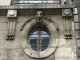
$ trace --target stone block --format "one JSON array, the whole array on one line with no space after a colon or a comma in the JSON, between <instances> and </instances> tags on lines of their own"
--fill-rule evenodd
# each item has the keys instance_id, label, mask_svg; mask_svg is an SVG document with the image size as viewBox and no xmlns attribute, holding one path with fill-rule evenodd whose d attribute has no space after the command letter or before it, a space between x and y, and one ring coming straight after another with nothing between
<instances>
[{"instance_id":1,"label":"stone block","mask_svg":"<svg viewBox=\"0 0 80 60\"><path fill-rule=\"evenodd\" d=\"M7 31L0 31L0 40L5 40L6 39Z\"/></svg>"},{"instance_id":2,"label":"stone block","mask_svg":"<svg viewBox=\"0 0 80 60\"><path fill-rule=\"evenodd\" d=\"M50 55L49 57L45 58L45 60L55 60L55 57L52 55L54 54Z\"/></svg>"},{"instance_id":3,"label":"stone block","mask_svg":"<svg viewBox=\"0 0 80 60\"><path fill-rule=\"evenodd\" d=\"M72 57L72 53L71 48L57 48L56 53L55 51L54 57L67 57L65 56L69 57ZM64 53L65 53L65 54L64 55Z\"/></svg>"},{"instance_id":4,"label":"stone block","mask_svg":"<svg viewBox=\"0 0 80 60\"><path fill-rule=\"evenodd\" d=\"M5 16L0 16L0 23L7 23L8 21L7 17Z\"/></svg>"},{"instance_id":5,"label":"stone block","mask_svg":"<svg viewBox=\"0 0 80 60\"><path fill-rule=\"evenodd\" d=\"M72 58L68 57L56 57L55 60L72 60Z\"/></svg>"},{"instance_id":6,"label":"stone block","mask_svg":"<svg viewBox=\"0 0 80 60\"><path fill-rule=\"evenodd\" d=\"M77 6L79 9L80 5L80 1L77 2Z\"/></svg>"},{"instance_id":7,"label":"stone block","mask_svg":"<svg viewBox=\"0 0 80 60\"><path fill-rule=\"evenodd\" d=\"M78 12L77 8L73 8L73 14L78 14Z\"/></svg>"},{"instance_id":8,"label":"stone block","mask_svg":"<svg viewBox=\"0 0 80 60\"><path fill-rule=\"evenodd\" d=\"M68 47L72 47L72 41L74 40L70 39L69 40L65 40L65 47L68 48Z\"/></svg>"},{"instance_id":9,"label":"stone block","mask_svg":"<svg viewBox=\"0 0 80 60\"><path fill-rule=\"evenodd\" d=\"M77 57L80 58L80 49L77 49Z\"/></svg>"},{"instance_id":10,"label":"stone block","mask_svg":"<svg viewBox=\"0 0 80 60\"><path fill-rule=\"evenodd\" d=\"M3 58L0 60L14 60L16 59L9 58L5 59L7 58Z\"/></svg>"},{"instance_id":11,"label":"stone block","mask_svg":"<svg viewBox=\"0 0 80 60\"><path fill-rule=\"evenodd\" d=\"M21 26L25 23L17 23L16 26L16 31L21 31L19 30L23 27Z\"/></svg>"},{"instance_id":12,"label":"stone block","mask_svg":"<svg viewBox=\"0 0 80 60\"><path fill-rule=\"evenodd\" d=\"M17 21L17 23L24 23L25 22L34 16L35 15L29 15L25 16L26 15L22 16L18 16Z\"/></svg>"},{"instance_id":13,"label":"stone block","mask_svg":"<svg viewBox=\"0 0 80 60\"><path fill-rule=\"evenodd\" d=\"M0 23L0 31L6 31L7 29L7 23Z\"/></svg>"},{"instance_id":14,"label":"stone block","mask_svg":"<svg viewBox=\"0 0 80 60\"><path fill-rule=\"evenodd\" d=\"M75 38L78 39L80 38L80 31L75 31Z\"/></svg>"},{"instance_id":15,"label":"stone block","mask_svg":"<svg viewBox=\"0 0 80 60\"><path fill-rule=\"evenodd\" d=\"M79 23L79 20L78 15L74 15L74 21L75 23Z\"/></svg>"},{"instance_id":16,"label":"stone block","mask_svg":"<svg viewBox=\"0 0 80 60\"><path fill-rule=\"evenodd\" d=\"M22 49L20 48L16 48L18 49L6 49L6 52L8 52L8 54L10 57L11 58L15 60L38 60L33 58L32 58L26 55Z\"/></svg>"},{"instance_id":17,"label":"stone block","mask_svg":"<svg viewBox=\"0 0 80 60\"><path fill-rule=\"evenodd\" d=\"M78 14L79 22L80 20L80 14Z\"/></svg>"},{"instance_id":18,"label":"stone block","mask_svg":"<svg viewBox=\"0 0 80 60\"><path fill-rule=\"evenodd\" d=\"M8 58L6 50L2 48L0 48L0 60L4 58L8 59L6 58Z\"/></svg>"},{"instance_id":19,"label":"stone block","mask_svg":"<svg viewBox=\"0 0 80 60\"><path fill-rule=\"evenodd\" d=\"M21 48L19 40L9 41L11 40L6 40L4 46L4 48L12 49Z\"/></svg>"},{"instance_id":20,"label":"stone block","mask_svg":"<svg viewBox=\"0 0 80 60\"><path fill-rule=\"evenodd\" d=\"M66 43L65 39L59 39L58 47L60 48L65 46L66 44Z\"/></svg>"},{"instance_id":21,"label":"stone block","mask_svg":"<svg viewBox=\"0 0 80 60\"><path fill-rule=\"evenodd\" d=\"M78 15L80 15L80 8L78 8Z\"/></svg>"},{"instance_id":22,"label":"stone block","mask_svg":"<svg viewBox=\"0 0 80 60\"><path fill-rule=\"evenodd\" d=\"M76 40L77 48L80 49L80 39L77 40L76 38Z\"/></svg>"},{"instance_id":23,"label":"stone block","mask_svg":"<svg viewBox=\"0 0 80 60\"><path fill-rule=\"evenodd\" d=\"M80 24L78 23L76 23L74 24L75 30L79 30L80 28Z\"/></svg>"},{"instance_id":24,"label":"stone block","mask_svg":"<svg viewBox=\"0 0 80 60\"><path fill-rule=\"evenodd\" d=\"M6 41L7 40L0 40L0 50L2 47L3 49Z\"/></svg>"}]
</instances>

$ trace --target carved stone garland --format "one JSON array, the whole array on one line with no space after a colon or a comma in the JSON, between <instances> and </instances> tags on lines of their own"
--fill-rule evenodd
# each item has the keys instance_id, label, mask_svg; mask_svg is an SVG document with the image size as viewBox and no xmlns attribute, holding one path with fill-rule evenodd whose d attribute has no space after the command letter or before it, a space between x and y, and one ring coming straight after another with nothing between
<instances>
[{"instance_id":1,"label":"carved stone garland","mask_svg":"<svg viewBox=\"0 0 80 60\"><path fill-rule=\"evenodd\" d=\"M56 29L59 30L59 28L56 23L52 20L44 16L43 15L42 11L37 11L36 14L37 15L28 20L23 24L21 29L19 30L22 31L26 24L32 20L33 19L35 19L37 24L39 25L40 24L44 21L44 19L48 21L49 22L53 23L54 26L55 24Z\"/></svg>"}]
</instances>

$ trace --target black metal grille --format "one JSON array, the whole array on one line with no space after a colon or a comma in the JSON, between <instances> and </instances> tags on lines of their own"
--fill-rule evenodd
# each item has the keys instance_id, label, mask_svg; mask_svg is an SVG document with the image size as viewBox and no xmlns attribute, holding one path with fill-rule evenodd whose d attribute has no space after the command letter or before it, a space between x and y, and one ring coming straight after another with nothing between
<instances>
[{"instance_id":1,"label":"black metal grille","mask_svg":"<svg viewBox=\"0 0 80 60\"><path fill-rule=\"evenodd\" d=\"M40 30L42 29L37 29L37 30L32 32L30 35L30 42L29 43L31 47L34 51L43 51L47 49L49 44L50 36L48 33L48 32Z\"/></svg>"}]
</instances>

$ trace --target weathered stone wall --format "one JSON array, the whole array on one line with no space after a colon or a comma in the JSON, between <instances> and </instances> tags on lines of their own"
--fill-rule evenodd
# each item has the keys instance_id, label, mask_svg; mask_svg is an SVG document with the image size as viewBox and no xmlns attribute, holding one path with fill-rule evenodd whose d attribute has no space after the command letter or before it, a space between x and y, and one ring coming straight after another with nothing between
<instances>
[{"instance_id":1,"label":"weathered stone wall","mask_svg":"<svg viewBox=\"0 0 80 60\"><path fill-rule=\"evenodd\" d=\"M80 60L80 37L77 39L75 39L76 34L73 32L75 32L74 29L74 23L73 18L71 18L72 22L71 26L72 24L73 37L72 39L66 40L64 34L64 25L63 23L65 22L63 18L62 20L62 15L47 15L48 17L56 22L60 29L59 32L59 41L58 46L55 52L48 57L41 59L35 59L30 57L25 53L21 47L20 41L21 37L20 31L21 27L24 23L24 22L34 16L35 15L27 15L25 16L24 14L23 16L19 16L17 17L17 21L15 35L15 39L13 40L6 40L7 36L7 33L8 29L7 31L8 27L7 29L8 20L7 16L1 16L0 17L0 60L77 60L76 57L76 44L77 46L77 54L78 60ZM11 0L0 0L0 6L3 5L10 5L11 4ZM78 15L80 18L80 2L79 0L75 0L77 1ZM45 6L40 6L38 7L37 5L36 8L42 7L49 8L53 7L54 9L56 5L55 6L51 5L53 6L50 5L49 7ZM17 8L24 8L28 6L23 7L21 6ZM64 6L57 6L57 8L61 7L61 8ZM80 33L80 29L79 29L77 33ZM7 8L7 6L6 7L4 6L3 9ZM2 15L2 11L1 13L0 15ZM13 8L14 10L15 5ZM1 10L2 8L2 7L0 8ZM35 9L35 6L33 6L34 7ZM10 8L12 8L11 6ZM31 6L30 8L32 8ZM5 14L7 15L7 13Z\"/></svg>"},{"instance_id":2,"label":"weathered stone wall","mask_svg":"<svg viewBox=\"0 0 80 60\"><path fill-rule=\"evenodd\" d=\"M25 15L27 16L22 15L24 16L18 16L17 21L16 27L15 38L14 40L6 40L7 32L7 22L8 20L6 16L0 16L0 60L37 60L39 59L35 59L28 56L26 54L22 49L20 43L21 36L20 35L20 29L22 25L23 25L26 20L30 19L33 15L29 15L31 16L27 15L29 16ZM73 40L72 39L66 40L64 38L64 26L62 22L64 22L64 20L63 20L61 15L48 15L48 17L56 22L60 29L59 38L59 42L58 47L55 52L56 53L54 53L50 56L46 58L40 60L76 60L75 55L72 48Z\"/></svg>"}]
</instances>

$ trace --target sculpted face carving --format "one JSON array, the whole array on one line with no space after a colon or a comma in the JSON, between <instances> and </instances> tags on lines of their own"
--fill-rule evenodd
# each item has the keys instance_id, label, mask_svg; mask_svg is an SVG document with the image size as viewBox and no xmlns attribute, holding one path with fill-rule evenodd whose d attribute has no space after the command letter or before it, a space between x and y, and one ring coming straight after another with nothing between
<instances>
[{"instance_id":1,"label":"sculpted face carving","mask_svg":"<svg viewBox=\"0 0 80 60\"><path fill-rule=\"evenodd\" d=\"M22 31L25 25L32 20L35 19L35 23L36 22L38 26L42 24L44 20L48 20L46 21L53 23L54 26L55 24L56 29L59 30L59 29L56 23L52 20L43 15L43 12L41 11L37 11L34 17L33 17L25 22L20 30L21 31Z\"/></svg>"},{"instance_id":2,"label":"sculpted face carving","mask_svg":"<svg viewBox=\"0 0 80 60\"><path fill-rule=\"evenodd\" d=\"M41 11L37 11L36 14L36 19L39 21L37 22L41 22L43 17L43 12Z\"/></svg>"}]
</instances>

